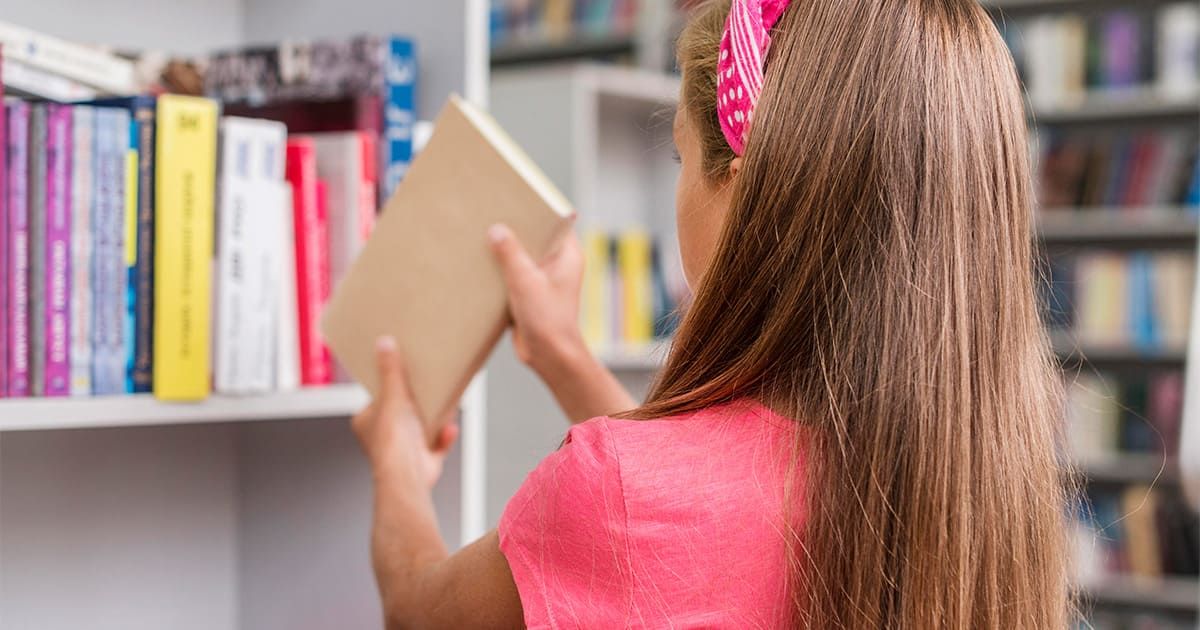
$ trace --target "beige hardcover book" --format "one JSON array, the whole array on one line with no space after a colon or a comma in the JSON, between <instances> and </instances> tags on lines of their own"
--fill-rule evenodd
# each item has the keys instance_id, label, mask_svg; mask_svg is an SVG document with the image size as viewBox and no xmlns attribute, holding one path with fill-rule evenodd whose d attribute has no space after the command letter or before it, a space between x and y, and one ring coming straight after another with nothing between
<instances>
[{"instance_id":1,"label":"beige hardcover book","mask_svg":"<svg viewBox=\"0 0 1200 630\"><path fill-rule=\"evenodd\" d=\"M415 402L432 436L455 406L474 374L481 368L508 324L507 294L501 272L487 241L487 229L495 223L506 223L535 259L546 256L570 227L573 210L568 201L488 114L454 96L436 119L434 133L385 207L367 244L335 290L322 318L322 331L333 354L350 375L376 396L378 383L374 341L382 335L394 336L404 359Z\"/></svg>"}]
</instances>

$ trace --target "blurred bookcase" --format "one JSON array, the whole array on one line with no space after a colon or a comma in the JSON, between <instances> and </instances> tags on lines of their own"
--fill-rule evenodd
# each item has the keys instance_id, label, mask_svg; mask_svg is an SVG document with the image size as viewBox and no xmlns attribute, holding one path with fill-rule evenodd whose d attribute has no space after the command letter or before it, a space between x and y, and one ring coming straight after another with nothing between
<instances>
[{"instance_id":1,"label":"blurred bookcase","mask_svg":"<svg viewBox=\"0 0 1200 630\"><path fill-rule=\"evenodd\" d=\"M199 403L173 405L142 394L116 397L0 400L0 628L94 629L157 628L218 630L316 627L365 629L381 627L382 616L371 570L367 540L371 515L370 474L346 421L367 404L367 394L357 386L335 385L243 397L214 395ZM339 4L269 0L155 3L143 0L96 3L73 0L9 7L4 20L76 40L193 53L258 42L346 36L362 33L410 34L417 43L421 67L419 113L431 118L451 91L486 105L488 68L487 3L481 0L443 2L355 0ZM434 496L443 535L452 547L483 533L483 390L476 386L463 406L463 440L453 453Z\"/></svg>"},{"instance_id":2,"label":"blurred bookcase","mask_svg":"<svg viewBox=\"0 0 1200 630\"><path fill-rule=\"evenodd\" d=\"M1102 630L1133 628L1195 628L1200 601L1198 528L1182 497L1177 459L1183 383L1197 237L1197 149L1200 143L1200 76L1196 75L1200 9L1194 2L1099 0L985 0L1013 53L1027 90L1039 202L1035 231L1044 259L1046 316L1054 349L1063 368L1071 451L1085 497L1077 509L1077 565L1087 627Z\"/></svg>"}]
</instances>

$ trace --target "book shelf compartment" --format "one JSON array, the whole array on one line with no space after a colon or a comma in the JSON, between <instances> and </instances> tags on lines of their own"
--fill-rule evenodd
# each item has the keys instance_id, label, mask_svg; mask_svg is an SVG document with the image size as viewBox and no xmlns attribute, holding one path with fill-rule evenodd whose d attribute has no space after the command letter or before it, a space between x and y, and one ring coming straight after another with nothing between
<instances>
[{"instance_id":1,"label":"book shelf compartment","mask_svg":"<svg viewBox=\"0 0 1200 630\"><path fill-rule=\"evenodd\" d=\"M0 432L129 427L247 422L328 418L347 418L365 407L369 401L365 390L355 385L336 385L326 387L248 396L214 395L203 401L188 403L162 402L149 395L137 395L102 397L7 399L0 402Z\"/></svg>"}]
</instances>

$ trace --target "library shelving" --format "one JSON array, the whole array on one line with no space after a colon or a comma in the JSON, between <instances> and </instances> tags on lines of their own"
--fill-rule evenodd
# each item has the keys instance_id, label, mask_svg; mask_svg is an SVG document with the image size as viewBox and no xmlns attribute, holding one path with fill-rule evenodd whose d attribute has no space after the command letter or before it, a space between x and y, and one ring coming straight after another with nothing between
<instances>
[{"instance_id":1,"label":"library shelving","mask_svg":"<svg viewBox=\"0 0 1200 630\"><path fill-rule=\"evenodd\" d=\"M366 394L356 386L344 385L244 397L215 396L196 404L167 404L145 396L0 401L0 627L46 630L152 628L183 630L265 630L304 627L378 629L382 620L367 544L371 512L371 477L347 421L368 402ZM488 8L484 0L446 2L358 0L322 4L259 0L173 3L164 12L153 2L98 3L69 0L46 10L34 5L11 6L4 20L77 40L137 47L170 47L175 40L186 54L257 42L343 36L354 33L405 33L416 39L421 65L418 113L431 118L452 91L486 105L489 69ZM462 406L463 439L451 455L434 498L443 535L453 547L484 532L485 422L484 389L476 384ZM126 12L139 15L138 29L130 29Z\"/></svg>"},{"instance_id":2,"label":"library shelving","mask_svg":"<svg viewBox=\"0 0 1200 630\"><path fill-rule=\"evenodd\" d=\"M561 42L530 44L504 44L494 47L491 52L491 65L496 68L564 61L575 59L601 59L630 56L636 52L636 39L631 35L580 35Z\"/></svg>"},{"instance_id":3,"label":"library shelving","mask_svg":"<svg viewBox=\"0 0 1200 630\"><path fill-rule=\"evenodd\" d=\"M1181 207L1148 207L1144 208L1082 208L1078 209L1062 208L1040 210L1038 216L1037 235L1042 242L1048 245L1063 246L1101 245L1112 246L1143 246L1147 243L1169 243L1190 247L1194 246L1198 235L1197 228L1199 215L1196 211Z\"/></svg>"}]
</instances>

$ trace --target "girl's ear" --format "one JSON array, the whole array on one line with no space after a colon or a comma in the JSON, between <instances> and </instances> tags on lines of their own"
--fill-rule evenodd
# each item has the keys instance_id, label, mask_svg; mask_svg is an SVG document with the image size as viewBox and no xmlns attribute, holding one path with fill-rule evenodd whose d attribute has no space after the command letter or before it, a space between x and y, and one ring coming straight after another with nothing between
<instances>
[{"instance_id":1,"label":"girl's ear","mask_svg":"<svg viewBox=\"0 0 1200 630\"><path fill-rule=\"evenodd\" d=\"M743 161L742 156L737 156L732 159L729 166L730 172L730 177L735 177L739 174L742 167Z\"/></svg>"}]
</instances>

